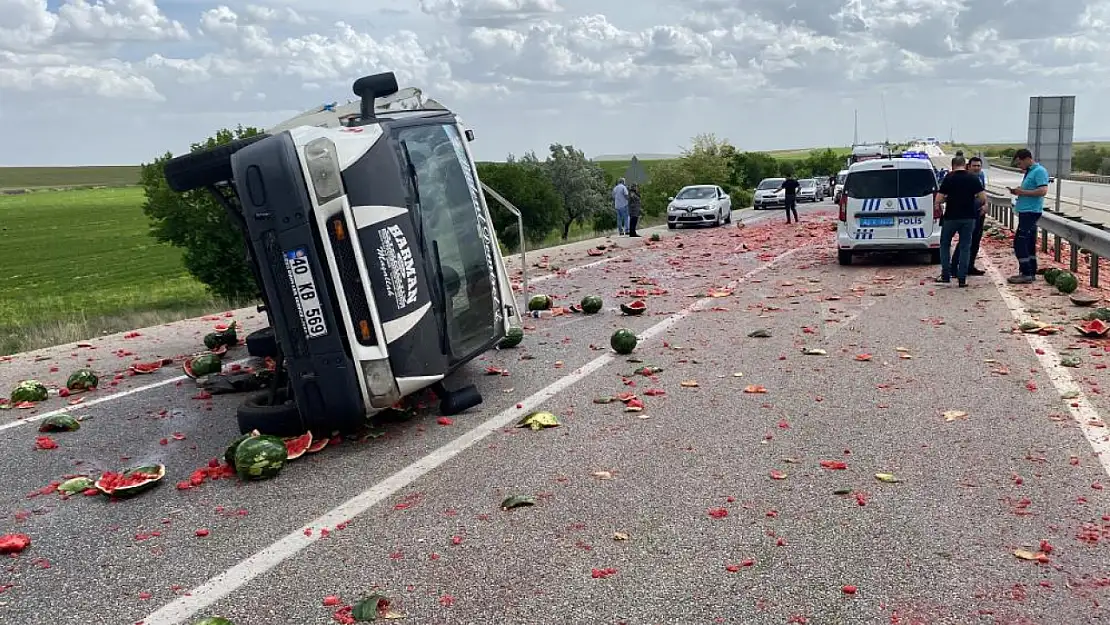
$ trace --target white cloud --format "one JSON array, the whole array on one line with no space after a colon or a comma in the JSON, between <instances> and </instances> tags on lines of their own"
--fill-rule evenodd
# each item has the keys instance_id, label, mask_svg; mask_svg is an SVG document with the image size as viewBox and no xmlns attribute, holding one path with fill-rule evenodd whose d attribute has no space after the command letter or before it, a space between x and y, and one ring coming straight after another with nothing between
<instances>
[{"instance_id":1,"label":"white cloud","mask_svg":"<svg viewBox=\"0 0 1110 625\"><path fill-rule=\"evenodd\" d=\"M487 159L534 149L542 153L550 142L575 143L590 152L673 151L696 132L715 132L749 148L803 147L849 141L853 107L860 110L862 131L944 136L950 125L970 139L1021 139L1029 94L1076 93L1079 135L1110 136L1110 124L1100 112L1110 92L1110 0L1055 0L1050 9L1040 0L1009 0L1005 3L961 0L616 0L600 5L579 0L422 0L410 8L378 0L338 8L307 0L226 0L203 4L129 0L0 0L0 122L5 130L6 158L28 163L138 161L169 149L176 151L222 127L239 123L266 126L323 101L351 99L350 82L364 74L393 70L403 85L417 85L456 108L479 133L475 149ZM76 108L99 120L96 124L54 131L48 121ZM879 121L881 99L887 102L888 125Z\"/></svg>"}]
</instances>

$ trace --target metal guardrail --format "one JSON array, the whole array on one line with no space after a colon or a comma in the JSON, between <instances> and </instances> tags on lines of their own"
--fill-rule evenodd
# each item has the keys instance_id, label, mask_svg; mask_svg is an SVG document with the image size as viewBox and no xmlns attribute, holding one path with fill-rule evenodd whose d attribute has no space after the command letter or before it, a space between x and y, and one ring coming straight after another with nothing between
<instances>
[{"instance_id":1,"label":"metal guardrail","mask_svg":"<svg viewBox=\"0 0 1110 625\"><path fill-rule=\"evenodd\" d=\"M1072 173L1064 177L1064 179L1077 182L1081 182L1103 184L1110 184L1110 176L1093 174ZM990 167L1002 169L1008 171L1020 173L1021 169L1002 164L1006 159L988 158Z\"/></svg>"},{"instance_id":2,"label":"metal guardrail","mask_svg":"<svg viewBox=\"0 0 1110 625\"><path fill-rule=\"evenodd\" d=\"M1079 269L1079 255L1083 254L1089 256L1090 286L1098 288L1100 259L1110 258L1110 232L1106 225L1085 220L1080 216L1068 215L1045 209L1038 223L1040 249L1042 253L1049 253L1049 235L1054 239L1052 248L1055 262L1061 262L1063 250L1061 242L1066 240L1070 248L1069 266L1073 272ZM1017 215L1013 209L1010 197L992 194L988 194L988 214L1006 228L1016 231L1018 220Z\"/></svg>"}]
</instances>

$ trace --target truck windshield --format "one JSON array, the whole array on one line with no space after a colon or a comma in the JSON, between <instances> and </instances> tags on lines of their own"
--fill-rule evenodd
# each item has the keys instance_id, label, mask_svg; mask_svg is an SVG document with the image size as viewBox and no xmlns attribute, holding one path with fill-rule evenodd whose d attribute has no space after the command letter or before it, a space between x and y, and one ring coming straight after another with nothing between
<instances>
[{"instance_id":1,"label":"truck windshield","mask_svg":"<svg viewBox=\"0 0 1110 625\"><path fill-rule=\"evenodd\" d=\"M483 212L479 203L476 179L462 143L463 139L455 126L450 123L400 127L395 138L406 147L416 173L425 252L430 271L437 275L443 302L447 338L452 360L464 358L485 347L496 336L495 323L499 307L495 301L494 265Z\"/></svg>"}]
</instances>

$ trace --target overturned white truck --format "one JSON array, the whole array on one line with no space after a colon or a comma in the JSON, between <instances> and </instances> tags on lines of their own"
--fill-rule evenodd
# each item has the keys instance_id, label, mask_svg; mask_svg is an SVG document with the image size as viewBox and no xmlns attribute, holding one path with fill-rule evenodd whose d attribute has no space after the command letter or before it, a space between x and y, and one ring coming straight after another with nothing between
<instances>
[{"instance_id":1,"label":"overturned white truck","mask_svg":"<svg viewBox=\"0 0 1110 625\"><path fill-rule=\"evenodd\" d=\"M249 395L238 409L239 429L292 437L308 430L318 437L357 429L371 415L428 386L440 397L442 413L455 414L483 401L473 385L449 391L443 381L455 370L509 336L519 341L521 318L469 146L475 135L451 111L412 88L400 90L392 72L363 77L352 84L358 102L312 109L259 135L172 159L164 169L169 186L179 193L203 188L216 197L243 233L271 327L247 337L252 355L273 357L278 366L269 389Z\"/></svg>"}]
</instances>

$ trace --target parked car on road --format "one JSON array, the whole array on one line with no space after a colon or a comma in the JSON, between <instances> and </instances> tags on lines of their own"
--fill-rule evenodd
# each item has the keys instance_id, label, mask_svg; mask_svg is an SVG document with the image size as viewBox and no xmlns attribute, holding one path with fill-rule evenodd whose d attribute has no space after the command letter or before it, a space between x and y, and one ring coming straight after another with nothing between
<instances>
[{"instance_id":1,"label":"parked car on road","mask_svg":"<svg viewBox=\"0 0 1110 625\"><path fill-rule=\"evenodd\" d=\"M804 202L818 202L824 199L818 180L814 178L799 179L800 186L797 192L797 200L799 203Z\"/></svg>"},{"instance_id":2,"label":"parked car on road","mask_svg":"<svg viewBox=\"0 0 1110 625\"><path fill-rule=\"evenodd\" d=\"M785 206L785 191L780 189L785 178L777 177L779 178L767 178L761 181L757 186L754 192L753 199L753 206L754 210L759 210L767 208L776 208Z\"/></svg>"},{"instance_id":3,"label":"parked car on road","mask_svg":"<svg viewBox=\"0 0 1110 625\"><path fill-rule=\"evenodd\" d=\"M845 181L848 174L848 169L839 171L836 177L836 185L833 191L833 198L835 202L840 203Z\"/></svg>"},{"instance_id":4,"label":"parked car on road","mask_svg":"<svg viewBox=\"0 0 1110 625\"><path fill-rule=\"evenodd\" d=\"M521 330L522 322L470 148L474 135L451 111L412 88L399 92L393 72L362 77L352 85L359 102L309 111L261 135L178 156L163 168L170 188L179 193L206 188L224 208L244 238L271 327L276 368L271 388L247 397L236 411L240 430L292 437L311 430L315 439L359 429L371 414L393 406L404 396L429 387L439 396L443 414L457 413L483 401L474 385L448 391L443 381L458 368Z\"/></svg>"},{"instance_id":5,"label":"parked car on road","mask_svg":"<svg viewBox=\"0 0 1110 625\"><path fill-rule=\"evenodd\" d=\"M690 185L682 188L675 196L669 198L670 202L667 209L668 229L674 229L681 224L709 224L716 227L724 223L730 223L732 209L730 196L718 185Z\"/></svg>"}]
</instances>

